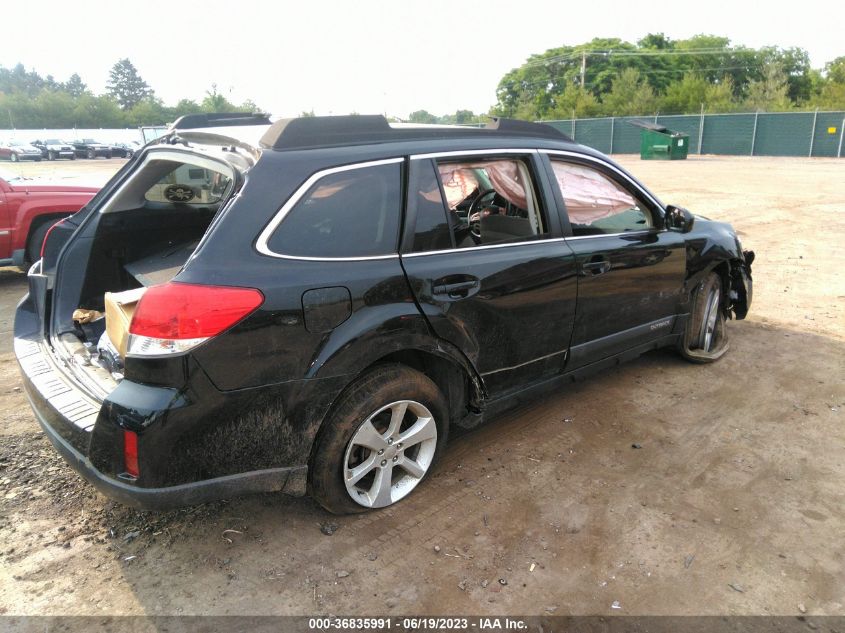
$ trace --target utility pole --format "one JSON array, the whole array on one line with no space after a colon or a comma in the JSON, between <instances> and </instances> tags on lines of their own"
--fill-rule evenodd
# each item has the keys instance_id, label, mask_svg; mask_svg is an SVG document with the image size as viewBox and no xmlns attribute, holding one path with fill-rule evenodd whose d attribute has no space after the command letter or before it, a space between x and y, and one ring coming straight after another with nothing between
<instances>
[{"instance_id":1,"label":"utility pole","mask_svg":"<svg viewBox=\"0 0 845 633\"><path fill-rule=\"evenodd\" d=\"M585 84L586 59L586 52L585 49L582 53L580 75L580 86L583 91Z\"/></svg>"}]
</instances>

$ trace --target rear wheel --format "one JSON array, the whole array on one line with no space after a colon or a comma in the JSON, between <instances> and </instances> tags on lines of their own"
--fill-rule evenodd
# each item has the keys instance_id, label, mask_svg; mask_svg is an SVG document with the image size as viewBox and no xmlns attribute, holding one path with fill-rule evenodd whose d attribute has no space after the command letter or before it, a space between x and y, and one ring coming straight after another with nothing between
<instances>
[{"instance_id":1,"label":"rear wheel","mask_svg":"<svg viewBox=\"0 0 845 633\"><path fill-rule=\"evenodd\" d=\"M701 281L695 290L692 299L691 311L684 334L679 346L681 356L692 362L703 363L712 362L721 357L729 348L724 292L721 278L715 271Z\"/></svg>"},{"instance_id":2,"label":"rear wheel","mask_svg":"<svg viewBox=\"0 0 845 633\"><path fill-rule=\"evenodd\" d=\"M17 154L13 152L10 156L11 163L12 162L18 162L19 159Z\"/></svg>"},{"instance_id":3,"label":"rear wheel","mask_svg":"<svg viewBox=\"0 0 845 633\"><path fill-rule=\"evenodd\" d=\"M353 513L392 505L407 496L428 474L445 446L448 429L448 408L444 397L436 385L422 373L401 365L379 365L360 378L344 392L324 424L314 452L309 470L311 495L326 509L335 513Z\"/></svg>"}]
</instances>

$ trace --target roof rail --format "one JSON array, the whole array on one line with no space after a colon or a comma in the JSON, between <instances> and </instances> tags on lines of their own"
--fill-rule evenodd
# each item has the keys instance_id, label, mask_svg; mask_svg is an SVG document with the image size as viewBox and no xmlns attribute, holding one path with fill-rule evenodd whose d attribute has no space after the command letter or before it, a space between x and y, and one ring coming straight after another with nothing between
<instances>
[{"instance_id":1,"label":"roof rail","mask_svg":"<svg viewBox=\"0 0 845 633\"><path fill-rule=\"evenodd\" d=\"M572 140L567 136L550 125L494 117L492 122L482 128L468 127L447 127L439 126L411 128L392 128L384 115L348 115L342 116L308 117L277 120L259 140L262 147L279 150L308 148L325 146L423 139L476 138L492 135L528 136L561 140Z\"/></svg>"},{"instance_id":2,"label":"roof rail","mask_svg":"<svg viewBox=\"0 0 845 633\"><path fill-rule=\"evenodd\" d=\"M269 125L271 122L268 115L264 113L238 112L228 112L224 113L198 113L185 115L179 118L171 125L169 129L192 129L233 126L265 125Z\"/></svg>"}]
</instances>

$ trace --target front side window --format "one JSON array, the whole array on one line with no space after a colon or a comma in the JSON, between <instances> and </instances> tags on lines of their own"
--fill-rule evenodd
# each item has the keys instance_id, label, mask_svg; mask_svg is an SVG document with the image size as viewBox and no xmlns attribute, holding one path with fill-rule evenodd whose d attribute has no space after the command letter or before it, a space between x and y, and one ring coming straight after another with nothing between
<instances>
[{"instance_id":1,"label":"front side window","mask_svg":"<svg viewBox=\"0 0 845 633\"><path fill-rule=\"evenodd\" d=\"M505 243L535 239L546 234L548 230L541 213L528 165L522 159L481 159L469 161L449 162L438 162L437 169L446 204L449 223L452 229L456 247L460 248Z\"/></svg>"},{"instance_id":2,"label":"front side window","mask_svg":"<svg viewBox=\"0 0 845 633\"><path fill-rule=\"evenodd\" d=\"M267 246L274 253L298 257L337 258L379 256L395 253L402 202L400 163L350 169L325 176L316 182L290 210L268 241Z\"/></svg>"},{"instance_id":3,"label":"front side window","mask_svg":"<svg viewBox=\"0 0 845 633\"><path fill-rule=\"evenodd\" d=\"M556 181L560 189L573 232L574 236L609 234L645 230L653 227L654 223L650 212L646 206L626 189L597 170L583 165L553 160L552 165Z\"/></svg>"}]
</instances>

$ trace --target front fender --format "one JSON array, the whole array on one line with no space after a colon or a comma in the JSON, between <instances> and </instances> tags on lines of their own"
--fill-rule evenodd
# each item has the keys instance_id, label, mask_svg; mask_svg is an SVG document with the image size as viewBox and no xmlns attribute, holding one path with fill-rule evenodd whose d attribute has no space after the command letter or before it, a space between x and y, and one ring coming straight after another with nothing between
<instances>
[{"instance_id":1,"label":"front fender","mask_svg":"<svg viewBox=\"0 0 845 633\"><path fill-rule=\"evenodd\" d=\"M719 272L722 276L724 284L729 287L730 303L726 306L733 311L738 319L744 318L750 307L752 295L751 264L754 258L753 251L743 251L739 240L733 227L729 224L697 217L693 229L686 237L687 271L685 282L685 309L689 309L689 301L696 286L713 271Z\"/></svg>"}]
</instances>

